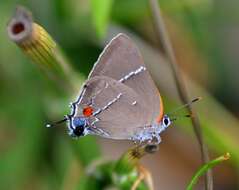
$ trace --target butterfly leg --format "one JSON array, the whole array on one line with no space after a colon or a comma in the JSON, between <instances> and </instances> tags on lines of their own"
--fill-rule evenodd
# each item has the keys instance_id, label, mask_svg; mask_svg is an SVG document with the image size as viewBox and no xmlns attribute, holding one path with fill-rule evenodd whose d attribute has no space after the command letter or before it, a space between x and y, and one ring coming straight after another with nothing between
<instances>
[{"instance_id":1,"label":"butterfly leg","mask_svg":"<svg viewBox=\"0 0 239 190\"><path fill-rule=\"evenodd\" d=\"M158 145L161 141L161 137L160 136L155 134L156 135L153 134L152 136L147 139L145 139L141 142L144 142L141 144L148 145Z\"/></svg>"},{"instance_id":2,"label":"butterfly leg","mask_svg":"<svg viewBox=\"0 0 239 190\"><path fill-rule=\"evenodd\" d=\"M139 175L138 177L131 188L131 190L136 190L142 180L144 180L149 189L150 190L154 190L152 178L151 174L147 169L140 165L138 165L138 169Z\"/></svg>"},{"instance_id":3,"label":"butterfly leg","mask_svg":"<svg viewBox=\"0 0 239 190\"><path fill-rule=\"evenodd\" d=\"M161 142L161 138L159 134L154 134L153 136L150 144L157 144L157 145Z\"/></svg>"}]
</instances>

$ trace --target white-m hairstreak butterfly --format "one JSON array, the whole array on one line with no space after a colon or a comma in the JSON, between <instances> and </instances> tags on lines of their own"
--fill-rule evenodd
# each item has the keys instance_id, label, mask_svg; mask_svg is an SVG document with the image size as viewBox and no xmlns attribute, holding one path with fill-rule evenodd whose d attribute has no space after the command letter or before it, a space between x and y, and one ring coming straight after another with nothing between
<instances>
[{"instance_id":1,"label":"white-m hairstreak butterfly","mask_svg":"<svg viewBox=\"0 0 239 190\"><path fill-rule=\"evenodd\" d=\"M76 137L84 136L88 134L99 135L103 137L114 139L123 139L132 140L138 142L153 142L157 144L161 142L160 133L170 125L171 121L168 115L164 115L162 99L153 81L144 64L143 59L138 49L126 34L119 34L110 41L110 42L99 57L81 90L79 96L76 101L71 104L71 114L67 115L62 121L68 121L69 136Z\"/></svg>"}]
</instances>

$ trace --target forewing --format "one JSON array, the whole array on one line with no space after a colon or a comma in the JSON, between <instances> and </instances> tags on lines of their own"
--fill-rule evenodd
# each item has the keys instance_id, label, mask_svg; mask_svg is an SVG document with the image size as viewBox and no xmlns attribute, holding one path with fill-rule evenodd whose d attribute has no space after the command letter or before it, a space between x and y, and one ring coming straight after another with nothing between
<instances>
[{"instance_id":1,"label":"forewing","mask_svg":"<svg viewBox=\"0 0 239 190\"><path fill-rule=\"evenodd\" d=\"M129 139L135 134L139 127L147 126L151 122L147 116L146 118L145 106L146 106L137 93L133 90L127 86L111 78L102 76L97 76L90 79L85 85L85 89L83 97L80 102L77 108L77 113L75 117L82 116L82 108L87 105L92 106L94 110L94 114L89 118L91 130L98 134L102 136L111 138L116 139ZM104 133L99 132L103 131Z\"/></svg>"},{"instance_id":2,"label":"forewing","mask_svg":"<svg viewBox=\"0 0 239 190\"><path fill-rule=\"evenodd\" d=\"M136 94L140 97L141 101L144 101L146 106L145 111L146 112L145 116L150 118L152 123L158 115L162 115L163 110L162 102L160 102L160 96L158 91L151 77L144 64L143 59L138 49L130 39L130 38L123 34L119 34L114 38L111 41L106 47L100 56L98 60L90 73L89 78L97 76L107 76L116 80L124 84L133 89Z\"/></svg>"}]
</instances>

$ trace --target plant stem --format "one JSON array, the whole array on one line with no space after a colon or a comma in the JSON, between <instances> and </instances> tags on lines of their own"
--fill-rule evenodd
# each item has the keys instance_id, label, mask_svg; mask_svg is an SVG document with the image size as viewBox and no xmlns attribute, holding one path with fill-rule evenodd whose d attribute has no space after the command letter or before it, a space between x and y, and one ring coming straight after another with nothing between
<instances>
[{"instance_id":1,"label":"plant stem","mask_svg":"<svg viewBox=\"0 0 239 190\"><path fill-rule=\"evenodd\" d=\"M40 69L56 82L57 82L57 86L63 87L67 90L71 90L76 88L76 84L75 80L76 80L75 74L60 48L44 28L37 24L33 22L33 19L31 13L23 7L19 6L16 9L15 13L8 23L7 29L9 38L17 44L23 51L34 63L38 65Z\"/></svg>"},{"instance_id":2,"label":"plant stem","mask_svg":"<svg viewBox=\"0 0 239 190\"><path fill-rule=\"evenodd\" d=\"M155 147L153 144L150 148L150 145L146 145L144 146L136 146L130 149L125 153L122 156L116 163L114 169L113 168L112 180L116 187L123 190L126 189L131 189L133 185L137 180L142 173L142 170L140 170L141 165L139 164L139 160L144 156L149 153L151 153L155 152ZM137 185L137 189L147 190L148 189L152 189L151 184L144 176L143 180L145 181L139 181L141 182ZM151 177L150 180L152 180ZM148 171L147 172L150 174Z\"/></svg>"},{"instance_id":3,"label":"plant stem","mask_svg":"<svg viewBox=\"0 0 239 190\"><path fill-rule=\"evenodd\" d=\"M190 100L187 92L186 89L182 75L177 63L172 46L170 42L169 36L162 18L159 5L157 1L158 0L149 0L151 10L155 28L158 39L162 42L163 47L166 54L166 56L169 60L170 67L171 67L176 84L177 88L181 101L185 104L189 102L190 102ZM202 133L200 123L196 113L193 108L190 104L187 108L190 114L191 114L195 117L191 117L192 122L195 134L197 138L198 142L200 146L200 150L203 164L204 164L209 161L209 157L207 148L203 141ZM205 180L205 189L210 190L214 189L213 188L213 183L212 172L208 169L207 174Z\"/></svg>"},{"instance_id":4,"label":"plant stem","mask_svg":"<svg viewBox=\"0 0 239 190\"><path fill-rule=\"evenodd\" d=\"M229 159L231 154L227 153L215 159L202 166L195 174L192 178L188 186L187 185L187 190L192 190L194 186L197 182L199 178L203 175L211 168L217 165L223 161L225 161Z\"/></svg>"}]
</instances>

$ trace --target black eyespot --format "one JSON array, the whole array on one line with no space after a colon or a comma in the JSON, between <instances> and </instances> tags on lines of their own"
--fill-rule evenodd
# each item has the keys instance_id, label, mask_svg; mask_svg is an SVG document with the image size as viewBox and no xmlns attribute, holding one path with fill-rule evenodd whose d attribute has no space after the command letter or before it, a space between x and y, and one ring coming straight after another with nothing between
<instances>
[{"instance_id":1,"label":"black eyespot","mask_svg":"<svg viewBox=\"0 0 239 190\"><path fill-rule=\"evenodd\" d=\"M79 125L81 126L77 126L73 131L74 135L79 136L77 137L82 136L83 136L84 130L84 125Z\"/></svg>"},{"instance_id":2,"label":"black eyespot","mask_svg":"<svg viewBox=\"0 0 239 190\"><path fill-rule=\"evenodd\" d=\"M169 123L169 119L168 118L164 118L164 124L167 126Z\"/></svg>"}]
</instances>

